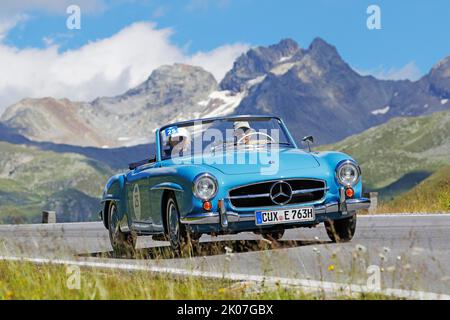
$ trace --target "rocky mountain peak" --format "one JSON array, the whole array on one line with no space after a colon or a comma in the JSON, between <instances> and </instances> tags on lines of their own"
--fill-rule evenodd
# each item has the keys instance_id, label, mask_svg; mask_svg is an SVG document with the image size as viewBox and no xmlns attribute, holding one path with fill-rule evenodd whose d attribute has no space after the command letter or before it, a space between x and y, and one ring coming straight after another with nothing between
<instances>
[{"instance_id":1,"label":"rocky mountain peak","mask_svg":"<svg viewBox=\"0 0 450 320\"><path fill-rule=\"evenodd\" d=\"M316 37L311 43L308 49L309 52L314 53L320 53L328 55L335 55L339 56L339 55L336 48L321 38L320 37Z\"/></svg>"},{"instance_id":2,"label":"rocky mountain peak","mask_svg":"<svg viewBox=\"0 0 450 320\"><path fill-rule=\"evenodd\" d=\"M303 49L292 39L284 39L277 44L266 47L258 47L250 50L239 58L235 63L232 70L228 72L220 85L221 89L236 92L242 91L248 82L271 73L281 76L294 67L305 72L312 70L319 74L335 69L343 68L340 72L348 72L350 69L340 56L336 48L320 38L315 38L307 50Z\"/></svg>"},{"instance_id":3,"label":"rocky mountain peak","mask_svg":"<svg viewBox=\"0 0 450 320\"><path fill-rule=\"evenodd\" d=\"M129 90L123 94L113 97L104 97L98 98L91 102L72 102L66 99L57 100L53 98L26 99L8 108L2 116L0 121L30 139L36 141L47 141L84 146L113 147L134 144L147 143L153 139L153 129L161 125L171 122L178 117L188 114L200 114L205 107L198 103L207 99L210 94L217 89L217 82L212 74L199 67L182 64L175 64L162 66L152 72L148 79L138 86Z\"/></svg>"},{"instance_id":4,"label":"rocky mountain peak","mask_svg":"<svg viewBox=\"0 0 450 320\"><path fill-rule=\"evenodd\" d=\"M272 52L277 53L282 57L286 57L291 56L295 54L300 50L299 46L297 42L293 40L288 38L289 39L284 39L279 42L278 44L272 45L268 47Z\"/></svg>"},{"instance_id":5,"label":"rocky mountain peak","mask_svg":"<svg viewBox=\"0 0 450 320\"><path fill-rule=\"evenodd\" d=\"M177 90L180 86L193 85L208 86L214 89L217 87L217 83L213 75L200 67L177 63L172 65L164 65L154 70L146 81L140 85L126 92L125 95L144 95L153 91L158 91L162 88L169 89L173 89Z\"/></svg>"},{"instance_id":6,"label":"rocky mountain peak","mask_svg":"<svg viewBox=\"0 0 450 320\"><path fill-rule=\"evenodd\" d=\"M307 51L307 55L319 65L326 68L333 65L337 66L340 65L342 66L347 64L343 61L336 48L320 38L315 38L309 47Z\"/></svg>"},{"instance_id":7,"label":"rocky mountain peak","mask_svg":"<svg viewBox=\"0 0 450 320\"><path fill-rule=\"evenodd\" d=\"M251 49L246 53L240 56L236 61L232 69L225 76L220 85L220 89L236 92L240 92L247 82L266 74L276 66L287 61L300 54L301 54L302 50L294 40L290 39L284 39L277 44L266 47L259 47Z\"/></svg>"},{"instance_id":8,"label":"rocky mountain peak","mask_svg":"<svg viewBox=\"0 0 450 320\"><path fill-rule=\"evenodd\" d=\"M435 65L427 76L426 76L429 82L429 88L433 93L442 98L449 99L450 97L450 56L443 59Z\"/></svg>"},{"instance_id":9,"label":"rocky mountain peak","mask_svg":"<svg viewBox=\"0 0 450 320\"><path fill-rule=\"evenodd\" d=\"M432 68L432 72L442 70L448 70L449 74L450 72L450 55L441 60Z\"/></svg>"}]
</instances>

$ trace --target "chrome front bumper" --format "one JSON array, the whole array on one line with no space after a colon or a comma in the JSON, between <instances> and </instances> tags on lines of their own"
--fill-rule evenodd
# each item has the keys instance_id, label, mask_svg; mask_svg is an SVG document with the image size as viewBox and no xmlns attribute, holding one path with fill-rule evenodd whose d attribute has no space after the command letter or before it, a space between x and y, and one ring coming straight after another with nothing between
<instances>
[{"instance_id":1,"label":"chrome front bumper","mask_svg":"<svg viewBox=\"0 0 450 320\"><path fill-rule=\"evenodd\" d=\"M184 224L198 225L211 224L218 224L220 223L223 228L227 228L229 223L244 222L255 222L255 213L250 213L240 214L235 212L220 210L220 212L215 212L190 215L180 220ZM342 215L346 215L347 213L364 209L368 209L370 205L370 199L366 198L361 198L357 199L348 199L340 203L338 202L332 202L322 205L314 205L316 216L325 214L342 212ZM222 201L221 208L225 208Z\"/></svg>"}]
</instances>

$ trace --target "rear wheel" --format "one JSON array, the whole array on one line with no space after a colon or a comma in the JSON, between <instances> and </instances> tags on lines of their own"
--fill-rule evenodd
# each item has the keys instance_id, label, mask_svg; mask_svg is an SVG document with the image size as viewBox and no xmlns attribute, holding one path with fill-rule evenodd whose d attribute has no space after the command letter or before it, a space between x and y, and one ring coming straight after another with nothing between
<instances>
[{"instance_id":1,"label":"rear wheel","mask_svg":"<svg viewBox=\"0 0 450 320\"><path fill-rule=\"evenodd\" d=\"M350 241L353 237L355 233L356 228L356 224L357 218L355 213L354 215L348 218L338 220L330 221L325 221L325 227L328 235L330 239L334 242L346 242Z\"/></svg>"},{"instance_id":2,"label":"rear wheel","mask_svg":"<svg viewBox=\"0 0 450 320\"><path fill-rule=\"evenodd\" d=\"M109 235L111 244L115 255L122 256L124 255L128 256L132 256L135 251L135 247L137 239L136 235L129 233L122 232L120 229L120 225L119 220L117 207L115 203L112 203L109 207L108 217L109 231Z\"/></svg>"},{"instance_id":3,"label":"rear wheel","mask_svg":"<svg viewBox=\"0 0 450 320\"><path fill-rule=\"evenodd\" d=\"M283 228L282 230L270 231L264 232L263 230L261 233L262 237L267 240L272 241L279 241L284 235L285 231Z\"/></svg>"}]
</instances>

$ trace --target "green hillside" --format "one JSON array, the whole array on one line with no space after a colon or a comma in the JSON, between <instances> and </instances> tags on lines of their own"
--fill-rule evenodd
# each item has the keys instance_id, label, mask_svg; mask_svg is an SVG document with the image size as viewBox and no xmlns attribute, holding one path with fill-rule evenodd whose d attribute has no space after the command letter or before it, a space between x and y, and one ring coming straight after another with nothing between
<instances>
[{"instance_id":1,"label":"green hillside","mask_svg":"<svg viewBox=\"0 0 450 320\"><path fill-rule=\"evenodd\" d=\"M431 176L409 191L390 201L383 205L380 209L381 212L443 212L450 211L450 166L446 166L438 170Z\"/></svg>"},{"instance_id":2,"label":"green hillside","mask_svg":"<svg viewBox=\"0 0 450 320\"><path fill-rule=\"evenodd\" d=\"M0 142L0 223L35 222L40 220L42 210L56 210L58 221L73 221L97 219L98 205L100 195L105 182L113 173L110 168L100 163L77 154L59 153L48 152L28 147Z\"/></svg>"},{"instance_id":3,"label":"green hillside","mask_svg":"<svg viewBox=\"0 0 450 320\"><path fill-rule=\"evenodd\" d=\"M361 164L365 186L369 190L378 190L386 197L408 190L443 166L450 163L450 112L439 112L428 116L395 118L385 124L370 129L362 133L348 138L338 143L331 145L321 146L319 150L335 150L347 153L355 158Z\"/></svg>"}]
</instances>

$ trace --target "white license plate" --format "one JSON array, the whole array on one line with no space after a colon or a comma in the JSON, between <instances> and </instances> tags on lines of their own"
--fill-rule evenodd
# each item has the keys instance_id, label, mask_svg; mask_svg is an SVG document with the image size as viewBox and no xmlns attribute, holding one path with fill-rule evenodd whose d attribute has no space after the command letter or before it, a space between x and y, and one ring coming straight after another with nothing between
<instances>
[{"instance_id":1,"label":"white license plate","mask_svg":"<svg viewBox=\"0 0 450 320\"><path fill-rule=\"evenodd\" d=\"M255 217L256 225L265 225L279 224L299 222L315 221L315 213L313 207L302 207L300 208L289 209L281 210L259 211L255 211Z\"/></svg>"}]
</instances>

